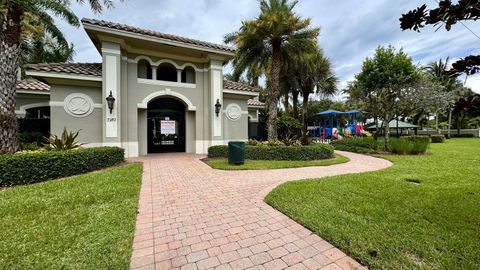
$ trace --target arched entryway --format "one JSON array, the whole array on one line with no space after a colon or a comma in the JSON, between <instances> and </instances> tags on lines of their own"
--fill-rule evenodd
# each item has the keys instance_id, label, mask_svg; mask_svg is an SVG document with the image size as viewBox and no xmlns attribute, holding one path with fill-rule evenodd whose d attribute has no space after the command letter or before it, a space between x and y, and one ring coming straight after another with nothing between
<instances>
[{"instance_id":1,"label":"arched entryway","mask_svg":"<svg viewBox=\"0 0 480 270\"><path fill-rule=\"evenodd\" d=\"M181 101L171 98L162 97L153 100L148 103L147 114L148 153L179 152L185 152L186 148L185 115L186 107Z\"/></svg>"}]
</instances>

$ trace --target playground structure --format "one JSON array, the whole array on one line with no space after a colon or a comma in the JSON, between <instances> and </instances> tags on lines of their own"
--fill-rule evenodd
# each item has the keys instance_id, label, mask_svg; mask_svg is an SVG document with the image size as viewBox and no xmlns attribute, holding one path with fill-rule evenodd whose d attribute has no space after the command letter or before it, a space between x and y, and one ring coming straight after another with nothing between
<instances>
[{"instance_id":1,"label":"playground structure","mask_svg":"<svg viewBox=\"0 0 480 270\"><path fill-rule=\"evenodd\" d=\"M313 129L310 133L310 137L320 140L320 142L327 143L333 140L340 140L344 138L353 137L362 137L367 135L364 129L362 124L357 121L358 116L365 113L358 110L352 110L345 112L330 109L330 110L325 111L317 113L316 115L320 116L320 121L316 123Z\"/></svg>"}]
</instances>

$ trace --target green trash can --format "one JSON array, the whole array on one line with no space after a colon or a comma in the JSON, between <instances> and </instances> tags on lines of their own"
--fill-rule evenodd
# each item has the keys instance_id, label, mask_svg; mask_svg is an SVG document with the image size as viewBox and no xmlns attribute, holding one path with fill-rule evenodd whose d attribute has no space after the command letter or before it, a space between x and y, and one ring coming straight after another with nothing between
<instances>
[{"instance_id":1,"label":"green trash can","mask_svg":"<svg viewBox=\"0 0 480 270\"><path fill-rule=\"evenodd\" d=\"M228 160L229 164L236 165L240 165L244 164L245 156L245 142L239 141L232 141L228 143Z\"/></svg>"}]
</instances>

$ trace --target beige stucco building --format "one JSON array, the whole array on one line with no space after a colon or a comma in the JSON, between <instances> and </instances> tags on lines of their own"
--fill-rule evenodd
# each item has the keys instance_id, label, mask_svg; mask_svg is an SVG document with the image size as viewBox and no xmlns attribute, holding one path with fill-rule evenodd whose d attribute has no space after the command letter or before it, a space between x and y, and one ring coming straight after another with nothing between
<instances>
[{"instance_id":1,"label":"beige stucco building","mask_svg":"<svg viewBox=\"0 0 480 270\"><path fill-rule=\"evenodd\" d=\"M176 151L194 153L206 153L209 146L223 144L233 140L248 140L248 123L258 121L258 111L263 105L258 99L257 88L223 79L223 66L234 57L234 49L225 46L142 29L122 24L88 19L82 19L83 27L102 56L102 63L53 63L29 65L25 73L36 80L21 81L17 88L17 116L50 117L51 134L60 134L64 127L72 131L80 130L79 141L84 142L89 146L119 146L124 148L128 158L150 153ZM107 100L109 96L114 98L113 106L109 106Z\"/></svg>"}]
</instances>

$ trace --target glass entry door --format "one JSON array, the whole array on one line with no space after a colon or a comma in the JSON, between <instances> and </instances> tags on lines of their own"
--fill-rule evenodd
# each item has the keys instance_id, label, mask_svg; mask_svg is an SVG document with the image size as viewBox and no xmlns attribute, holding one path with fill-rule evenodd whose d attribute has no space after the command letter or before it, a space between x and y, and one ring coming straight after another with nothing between
<instances>
[{"instance_id":1,"label":"glass entry door","mask_svg":"<svg viewBox=\"0 0 480 270\"><path fill-rule=\"evenodd\" d=\"M149 103L147 122L148 124L148 152L151 153L174 152L185 152L185 109L184 105L177 101L172 99L160 99L161 102L153 101L151 108Z\"/></svg>"}]
</instances>

